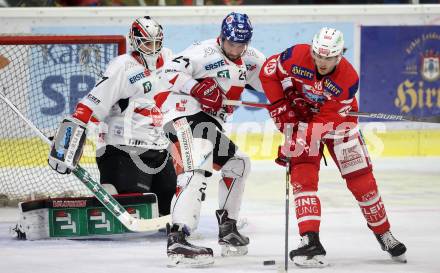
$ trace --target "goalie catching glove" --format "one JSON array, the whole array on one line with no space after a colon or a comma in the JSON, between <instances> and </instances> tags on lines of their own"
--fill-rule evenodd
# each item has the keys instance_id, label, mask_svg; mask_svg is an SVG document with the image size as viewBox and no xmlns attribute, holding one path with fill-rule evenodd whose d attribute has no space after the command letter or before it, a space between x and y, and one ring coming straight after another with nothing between
<instances>
[{"instance_id":1,"label":"goalie catching glove","mask_svg":"<svg viewBox=\"0 0 440 273\"><path fill-rule=\"evenodd\" d=\"M77 165L82 154L83 148L86 138L86 124L79 120L72 117L69 117L64 119L60 125L54 138L51 147L48 160L48 164L56 171L61 174L69 174Z\"/></svg>"}]
</instances>

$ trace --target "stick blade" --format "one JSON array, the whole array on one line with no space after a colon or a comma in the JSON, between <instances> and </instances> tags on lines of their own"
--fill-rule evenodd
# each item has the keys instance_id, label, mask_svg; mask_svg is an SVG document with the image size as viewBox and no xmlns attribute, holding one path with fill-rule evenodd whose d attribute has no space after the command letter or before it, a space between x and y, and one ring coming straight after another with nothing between
<instances>
[{"instance_id":1,"label":"stick blade","mask_svg":"<svg viewBox=\"0 0 440 273\"><path fill-rule=\"evenodd\" d=\"M263 263L263 265L266 265L264 266L269 265L275 265L276 261L275 263L275 260L265 260Z\"/></svg>"},{"instance_id":2,"label":"stick blade","mask_svg":"<svg viewBox=\"0 0 440 273\"><path fill-rule=\"evenodd\" d=\"M165 215L167 216L156 217L158 218L146 219L130 219L121 217L122 219L117 218L131 231L136 232L138 232L155 231L166 227L166 224L171 222L171 215ZM130 218L132 218L131 215Z\"/></svg>"}]
</instances>

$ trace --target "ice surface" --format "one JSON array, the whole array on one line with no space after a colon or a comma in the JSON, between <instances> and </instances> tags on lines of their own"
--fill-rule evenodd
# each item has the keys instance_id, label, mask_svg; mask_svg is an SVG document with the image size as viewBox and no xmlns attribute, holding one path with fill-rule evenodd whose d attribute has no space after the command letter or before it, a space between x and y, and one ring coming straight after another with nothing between
<instances>
[{"instance_id":1,"label":"ice surface","mask_svg":"<svg viewBox=\"0 0 440 273\"><path fill-rule=\"evenodd\" d=\"M393 234L408 247L408 264L396 264L380 248L372 233L368 229L356 203L333 165L321 168L320 194L322 206L321 240L327 251L327 258L332 266L322 269L300 269L289 263L289 272L343 272L378 273L382 272L405 273L427 272L434 273L440 272L439 246L440 242L440 158L399 158L395 159L373 159L376 178L391 222ZM0 212L0 272L27 273L83 273L201 272L207 269L184 269L166 268L166 239L163 233L139 239L73 241L69 240L25 241L12 240L7 230L16 220L16 210L2 208ZM191 243L212 247L217 260L208 272L277 272L277 267L284 265L284 170L270 162L254 162L252 173L247 182L241 216L247 219L248 225L241 230L250 237L249 254L243 257L234 257L224 258L220 256L220 248L217 244L217 224L214 214L217 204L217 185L218 176L212 178L208 186L207 199L203 204L201 221L197 233L199 238ZM296 247L299 242L294 214L290 214L290 225L289 249ZM263 260L276 260L277 265L263 266Z\"/></svg>"}]
</instances>

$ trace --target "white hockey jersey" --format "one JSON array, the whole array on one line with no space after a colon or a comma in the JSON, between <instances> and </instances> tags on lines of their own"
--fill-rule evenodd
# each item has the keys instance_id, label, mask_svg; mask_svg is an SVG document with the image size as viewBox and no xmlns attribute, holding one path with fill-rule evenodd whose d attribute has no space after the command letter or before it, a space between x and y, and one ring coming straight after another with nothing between
<instances>
[{"instance_id":1,"label":"white hockey jersey","mask_svg":"<svg viewBox=\"0 0 440 273\"><path fill-rule=\"evenodd\" d=\"M209 77L215 78L225 93L227 99L234 100L239 100L246 84L250 85L254 89L258 91L263 91L259 77L260 69L265 60L265 56L256 49L249 47L243 56L239 59L233 62L224 55L217 38L194 44L177 55L176 54L174 59L165 63L164 68L164 76L172 86L168 88L173 92L168 95L161 108L164 115L164 123L181 116L192 115L202 111L201 106L197 100L189 94L196 81ZM222 124L227 121L231 114L230 107L224 107L217 112L210 112L209 114Z\"/></svg>"},{"instance_id":2,"label":"white hockey jersey","mask_svg":"<svg viewBox=\"0 0 440 273\"><path fill-rule=\"evenodd\" d=\"M139 57L132 53L121 55L113 59L109 64L102 78L95 86L88 95L83 98L80 102L90 108L93 112L93 116L99 120L99 137L97 147L98 148L108 144L113 145L122 145L137 146L157 150L167 148L169 143L162 129L162 115L154 100L154 96L159 92L166 90L168 83L162 79L163 64L172 56L171 49L163 48L157 62L157 66L155 70L147 70L137 59Z\"/></svg>"}]
</instances>

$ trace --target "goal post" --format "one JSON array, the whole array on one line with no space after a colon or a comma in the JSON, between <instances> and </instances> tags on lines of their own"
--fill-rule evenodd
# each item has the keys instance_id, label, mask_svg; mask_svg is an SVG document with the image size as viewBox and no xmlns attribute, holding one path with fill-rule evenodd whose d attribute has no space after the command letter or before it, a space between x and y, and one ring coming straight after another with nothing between
<instances>
[{"instance_id":1,"label":"goal post","mask_svg":"<svg viewBox=\"0 0 440 273\"><path fill-rule=\"evenodd\" d=\"M72 113L78 101L90 91L101 76L111 59L126 52L125 36L115 35L93 36L58 36L40 35L36 36L22 35L15 36L0 36L0 90L19 110L23 114L47 136L53 136L61 120L66 116ZM61 175L51 170L47 164L48 148L4 102L0 101L0 205L12 205L20 201L51 197L73 197L90 195L87 188L72 175ZM95 161L94 135L92 131L88 140L80 163L89 171L95 180L99 182L99 174Z\"/></svg>"}]
</instances>

